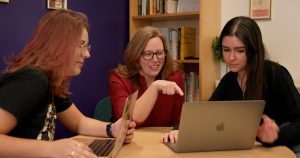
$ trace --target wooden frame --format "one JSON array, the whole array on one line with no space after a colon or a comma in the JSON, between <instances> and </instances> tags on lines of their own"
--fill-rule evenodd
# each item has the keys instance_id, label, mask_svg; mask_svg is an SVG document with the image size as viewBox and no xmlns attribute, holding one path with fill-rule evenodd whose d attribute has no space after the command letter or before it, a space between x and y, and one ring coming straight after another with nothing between
<instances>
[{"instance_id":1,"label":"wooden frame","mask_svg":"<svg viewBox=\"0 0 300 158\"><path fill-rule=\"evenodd\" d=\"M271 0L250 0L250 17L253 19L271 19Z\"/></svg>"},{"instance_id":2,"label":"wooden frame","mask_svg":"<svg viewBox=\"0 0 300 158\"><path fill-rule=\"evenodd\" d=\"M67 9L67 0L47 0L47 8L50 9Z\"/></svg>"},{"instance_id":3,"label":"wooden frame","mask_svg":"<svg viewBox=\"0 0 300 158\"><path fill-rule=\"evenodd\" d=\"M9 2L9 0L0 0L0 2L10 3Z\"/></svg>"}]
</instances>

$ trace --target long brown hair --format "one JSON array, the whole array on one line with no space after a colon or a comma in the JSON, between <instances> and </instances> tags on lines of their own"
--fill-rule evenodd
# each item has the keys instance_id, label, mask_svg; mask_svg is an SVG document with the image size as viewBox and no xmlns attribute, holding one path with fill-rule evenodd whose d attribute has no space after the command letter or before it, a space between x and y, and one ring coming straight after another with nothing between
<instances>
[{"instance_id":1,"label":"long brown hair","mask_svg":"<svg viewBox=\"0 0 300 158\"><path fill-rule=\"evenodd\" d=\"M220 37L220 42L222 46L222 41L225 36L235 36L241 40L245 44L246 48L247 64L247 77L246 84L245 99L262 99L264 82L263 78L264 74L263 73L264 61L266 57L266 51L262 39L262 35L258 25L253 19L247 17L239 16L241 17L236 17L227 22L222 31Z\"/></svg>"},{"instance_id":2,"label":"long brown hair","mask_svg":"<svg viewBox=\"0 0 300 158\"><path fill-rule=\"evenodd\" d=\"M88 20L86 15L82 13L69 10L62 9L58 9L50 12L43 16L40 20L33 34L32 38L23 49L19 54L13 57L8 60L8 65L4 73L11 73L20 69L24 67L33 67L38 68L44 71L47 75L50 80L51 87L54 94L61 97L65 97L69 94L68 89L69 89L70 79L65 76L65 72L69 71L70 65L70 60L73 56L75 49L76 45L80 44L80 40L82 32L84 28L89 29Z\"/></svg>"},{"instance_id":3,"label":"long brown hair","mask_svg":"<svg viewBox=\"0 0 300 158\"><path fill-rule=\"evenodd\" d=\"M155 38L153 37L158 37L162 40L164 48L164 50L168 51L168 44L167 44L165 36L156 28L148 26L147 26L138 30L131 40L127 46L126 51L125 49L124 60L125 64L123 65L119 64L115 71L122 76L130 78L133 81L134 85L138 86L137 76L139 73L140 69L140 65L139 60L142 54L150 39ZM161 71L158 75L156 79L166 79L174 69L174 62L170 53L171 52L167 52L165 60L164 65Z\"/></svg>"}]
</instances>

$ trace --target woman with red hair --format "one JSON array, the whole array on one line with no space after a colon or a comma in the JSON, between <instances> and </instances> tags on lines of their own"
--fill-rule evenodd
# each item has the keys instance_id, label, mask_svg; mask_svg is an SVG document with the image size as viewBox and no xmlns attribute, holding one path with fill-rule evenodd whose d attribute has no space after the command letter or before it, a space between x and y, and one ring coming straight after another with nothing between
<instances>
[{"instance_id":1,"label":"woman with red hair","mask_svg":"<svg viewBox=\"0 0 300 158\"><path fill-rule=\"evenodd\" d=\"M70 99L69 85L72 77L79 75L86 59L90 57L90 48L88 36L89 25L86 15L82 13L69 10L54 10L42 17L38 24L30 41L18 55L13 57L8 61L8 65L1 80L0 91L0 157L33 157L96 157L88 146L72 139L65 139L53 141L54 137L56 118L68 129L78 134L103 137L116 137L120 129L121 122L120 119L114 123L103 122L86 117L81 113ZM130 122L125 142L130 142L133 136L135 122Z\"/></svg>"}]
</instances>

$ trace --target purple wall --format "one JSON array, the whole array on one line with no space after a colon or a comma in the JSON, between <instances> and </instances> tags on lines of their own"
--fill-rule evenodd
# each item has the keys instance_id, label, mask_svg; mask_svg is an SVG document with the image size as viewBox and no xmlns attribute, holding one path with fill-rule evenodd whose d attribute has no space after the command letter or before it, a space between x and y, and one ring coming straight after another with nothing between
<instances>
[{"instance_id":1,"label":"purple wall","mask_svg":"<svg viewBox=\"0 0 300 158\"><path fill-rule=\"evenodd\" d=\"M81 112L88 116L92 117L96 105L99 100L108 95L108 71L122 61L123 53L129 38L128 29L129 31L128 20L128 1L120 0L105 1L99 0L78 1L68 0L68 9L79 11L86 13L89 19L90 25L90 31L89 36L92 47L91 56L85 63L84 67L80 76L76 77L72 80L71 92L74 94L70 96ZM38 21L48 10L46 7L47 0L10 0L10 3L0 3L0 18L1 22L0 27L0 69L2 70L6 67L2 59L2 58L12 53L18 53L24 46L31 37L31 35ZM59 125L58 126L56 139L73 135Z\"/></svg>"}]
</instances>

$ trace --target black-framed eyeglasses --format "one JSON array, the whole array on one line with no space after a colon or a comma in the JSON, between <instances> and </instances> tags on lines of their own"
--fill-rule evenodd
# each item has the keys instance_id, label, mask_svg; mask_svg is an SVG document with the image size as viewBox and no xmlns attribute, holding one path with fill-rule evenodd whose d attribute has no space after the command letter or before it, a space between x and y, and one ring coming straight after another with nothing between
<instances>
[{"instance_id":1,"label":"black-framed eyeglasses","mask_svg":"<svg viewBox=\"0 0 300 158\"><path fill-rule=\"evenodd\" d=\"M90 54L91 50L91 45L86 42L78 46L81 48L81 54L83 51L83 49L87 50Z\"/></svg>"},{"instance_id":2,"label":"black-framed eyeglasses","mask_svg":"<svg viewBox=\"0 0 300 158\"><path fill-rule=\"evenodd\" d=\"M150 51L144 51L142 54L143 58L146 60L151 60L153 58L154 54L156 55L157 59L161 59L165 58L167 51L163 50L157 50L156 52Z\"/></svg>"}]
</instances>

